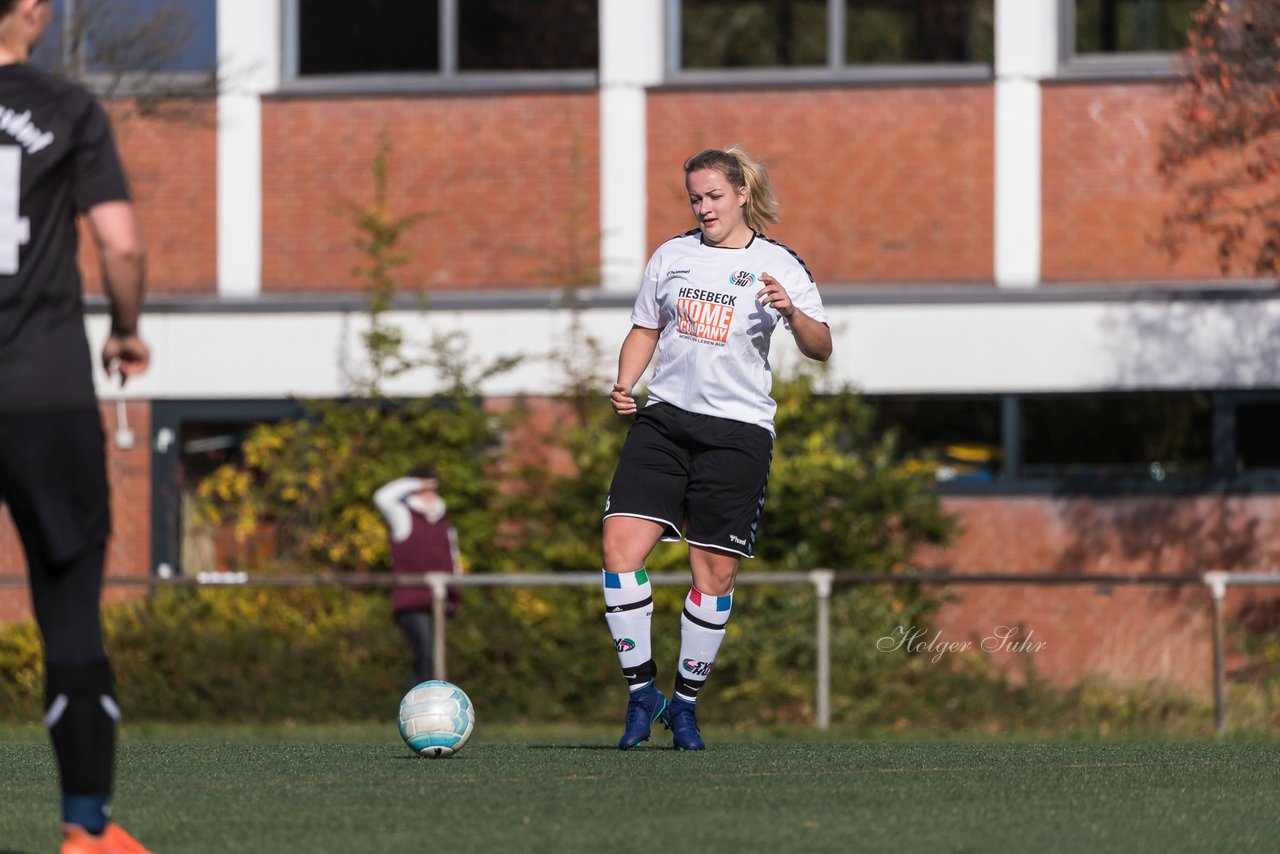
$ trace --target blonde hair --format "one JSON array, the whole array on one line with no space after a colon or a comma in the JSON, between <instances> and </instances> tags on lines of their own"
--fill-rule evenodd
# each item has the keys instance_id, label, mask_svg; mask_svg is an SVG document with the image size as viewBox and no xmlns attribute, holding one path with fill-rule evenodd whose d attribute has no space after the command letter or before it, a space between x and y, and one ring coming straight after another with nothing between
<instances>
[{"instance_id":1,"label":"blonde hair","mask_svg":"<svg viewBox=\"0 0 1280 854\"><path fill-rule=\"evenodd\" d=\"M706 169L714 169L722 173L731 186L736 189L747 187L748 196L743 208L743 215L746 225L755 231L762 232L770 225L779 222L778 207L764 163L753 158L741 145L731 144L722 149L706 149L685 161L684 170L686 177L693 172Z\"/></svg>"}]
</instances>

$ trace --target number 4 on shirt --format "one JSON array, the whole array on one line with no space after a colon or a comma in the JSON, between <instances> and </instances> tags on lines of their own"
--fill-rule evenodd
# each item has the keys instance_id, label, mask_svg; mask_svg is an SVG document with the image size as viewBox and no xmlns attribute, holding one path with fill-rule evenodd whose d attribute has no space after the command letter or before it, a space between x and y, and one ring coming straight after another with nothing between
<instances>
[{"instance_id":1,"label":"number 4 on shirt","mask_svg":"<svg viewBox=\"0 0 1280 854\"><path fill-rule=\"evenodd\" d=\"M0 275L12 275L18 273L20 248L30 240L30 223L28 218L19 216L21 185L21 148L17 146L0 146Z\"/></svg>"}]
</instances>

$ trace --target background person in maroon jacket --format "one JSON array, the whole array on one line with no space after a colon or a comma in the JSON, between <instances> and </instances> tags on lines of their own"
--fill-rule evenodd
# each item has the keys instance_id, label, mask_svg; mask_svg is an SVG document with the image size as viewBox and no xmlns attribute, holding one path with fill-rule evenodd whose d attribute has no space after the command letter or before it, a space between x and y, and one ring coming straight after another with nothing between
<instances>
[{"instance_id":1,"label":"background person in maroon jacket","mask_svg":"<svg viewBox=\"0 0 1280 854\"><path fill-rule=\"evenodd\" d=\"M432 573L458 574L460 570L456 533L448 520L445 503L438 492L439 482L433 470L424 466L379 488L374 496L375 503L388 525L393 573L397 575ZM432 620L433 595L430 588L397 586L392 589L391 600L393 616L405 635L413 655L412 686L433 679ZM459 602L459 588L450 586L445 611L450 615L456 613Z\"/></svg>"}]
</instances>

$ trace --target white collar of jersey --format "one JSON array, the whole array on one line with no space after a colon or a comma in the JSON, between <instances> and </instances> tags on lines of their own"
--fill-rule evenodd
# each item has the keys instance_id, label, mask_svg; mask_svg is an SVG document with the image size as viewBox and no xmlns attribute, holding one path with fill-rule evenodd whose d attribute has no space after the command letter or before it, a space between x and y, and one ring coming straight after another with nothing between
<instances>
[{"instance_id":1,"label":"white collar of jersey","mask_svg":"<svg viewBox=\"0 0 1280 854\"><path fill-rule=\"evenodd\" d=\"M708 244L705 240L705 234L699 227L698 232L700 245L710 249L719 250L742 250L750 248L754 243L756 238L760 236L759 232L753 232L751 238L745 246L741 247L732 247L720 246L712 244Z\"/></svg>"}]
</instances>

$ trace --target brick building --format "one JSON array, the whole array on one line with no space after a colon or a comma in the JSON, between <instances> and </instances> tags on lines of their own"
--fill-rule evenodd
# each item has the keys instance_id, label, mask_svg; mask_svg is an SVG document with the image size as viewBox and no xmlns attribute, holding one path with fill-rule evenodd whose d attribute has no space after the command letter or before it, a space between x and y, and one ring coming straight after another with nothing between
<instances>
[{"instance_id":1,"label":"brick building","mask_svg":"<svg viewBox=\"0 0 1280 854\"><path fill-rule=\"evenodd\" d=\"M152 373L126 390L129 424L146 442L110 452L117 524L108 567L111 574L182 573L180 483L194 437L281 415L292 395L339 396L356 352L362 305L351 270L359 261L344 200L368 200L378 135L389 137L391 206L429 216L406 236L405 291L431 294L431 311L398 314L407 330L462 329L480 349L541 354L567 324L561 291L579 285L584 315L603 341L621 341L640 271L652 246L690 226L679 166L695 150L740 141L769 161L784 217L772 235L795 249L813 270L833 319L835 374L875 399L911 448L971 456L940 472L938 488L964 527L954 546L930 559L957 572L1174 574L1275 567L1280 508L1274 489L1280 455L1265 443L1280 417L1274 282L1223 279L1210 247L1191 247L1174 261L1154 241L1172 200L1154 169L1174 100L1175 62L1193 0L1010 0L719 2L675 0L377 2L376 15L326 0L176 0L191 13L191 43L171 70L197 83L217 68L216 94L186 98L177 116L141 109L126 90L111 100L151 254L150 309L143 328L157 355ZM1061 679L1098 669L1124 679L1169 678L1206 686L1211 661L1204 589L963 587L934 628L950 638L983 637L1000 624L1020 624L1048 643L1036 667ZM556 385L551 366L533 359L485 388L494 398ZM0 576L22 571L7 519L0 528ZM26 590L0 587L0 620L25 615ZM413 374L397 379L394 392L429 395L434 378ZM104 419L113 433L118 392L102 385ZM94 341L106 331L100 301L87 321ZM793 348L775 348L783 369Z\"/></svg>"}]
</instances>

